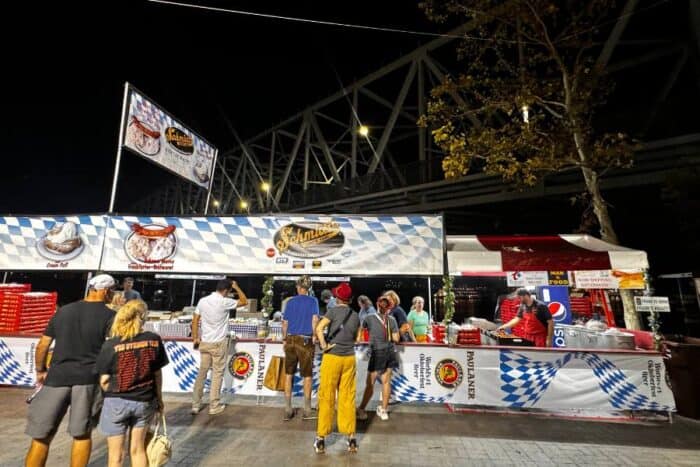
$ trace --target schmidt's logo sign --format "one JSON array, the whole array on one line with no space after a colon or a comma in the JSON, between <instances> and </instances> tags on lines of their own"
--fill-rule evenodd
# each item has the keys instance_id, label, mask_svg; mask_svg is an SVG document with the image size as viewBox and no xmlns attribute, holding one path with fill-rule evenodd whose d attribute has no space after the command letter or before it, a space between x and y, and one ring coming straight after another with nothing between
<instances>
[{"instance_id":1,"label":"schmidt's logo sign","mask_svg":"<svg viewBox=\"0 0 700 467\"><path fill-rule=\"evenodd\" d=\"M280 228L274 235L274 243L280 255L286 255L298 258L310 259L326 257L337 252L344 246L345 238L337 222L331 221L329 222L303 222L288 224Z\"/></svg>"}]
</instances>

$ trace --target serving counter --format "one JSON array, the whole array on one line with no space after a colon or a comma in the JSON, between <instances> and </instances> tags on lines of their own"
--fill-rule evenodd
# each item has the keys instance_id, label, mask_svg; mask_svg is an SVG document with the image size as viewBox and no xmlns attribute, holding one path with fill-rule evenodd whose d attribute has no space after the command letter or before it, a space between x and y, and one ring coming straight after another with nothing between
<instances>
[{"instance_id":1,"label":"serving counter","mask_svg":"<svg viewBox=\"0 0 700 467\"><path fill-rule=\"evenodd\" d=\"M450 346L442 344L408 344L397 346L400 368L392 377L392 398L399 402L447 403L480 407L523 408L579 414L592 413L618 413L626 411L676 411L661 353L642 350L593 350L491 346ZM282 395L263 386L268 365L273 356L283 356L283 343L269 339L239 339L231 346L223 391L233 394L268 396ZM16 335L0 335L0 385L30 386L34 384L34 351L38 336ZM167 339L163 340L171 363L163 369L163 388L165 392L191 392L198 371L199 355L188 338ZM366 376L366 345L361 344L355 349L358 360L358 395L363 390ZM317 352L313 380L314 393L318 386L321 355ZM294 379L294 394L302 395L301 379L297 374Z\"/></svg>"}]
</instances>

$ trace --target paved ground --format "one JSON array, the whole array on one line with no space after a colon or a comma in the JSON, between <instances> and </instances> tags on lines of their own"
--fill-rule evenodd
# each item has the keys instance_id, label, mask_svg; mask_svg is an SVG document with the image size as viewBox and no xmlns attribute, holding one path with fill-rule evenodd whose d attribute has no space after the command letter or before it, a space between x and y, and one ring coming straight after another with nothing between
<instances>
[{"instance_id":1,"label":"paved ground","mask_svg":"<svg viewBox=\"0 0 700 467\"><path fill-rule=\"evenodd\" d=\"M449 413L444 407L426 406L392 406L390 421L384 422L371 415L369 420L358 425L360 450L357 454L346 454L344 438L330 437L326 455L315 455L311 447L316 422L297 419L283 423L279 399L267 399L264 406L256 406L254 398L236 397L223 414L210 418L205 411L195 417L189 415L187 399L180 396L170 396L165 399L170 433L175 445L172 466L220 466L241 465L278 467L288 465L334 466L351 465L388 466L392 465L441 466L466 465L484 466L529 465L692 466L700 465L700 422L676 417L673 423L607 423L526 416ZM26 413L24 399L30 391L0 387L0 466L20 466L29 440L23 433ZM48 466L66 466L70 448L70 440L63 427L53 443ZM106 466L106 448L104 438L96 433L91 466Z\"/></svg>"}]
</instances>

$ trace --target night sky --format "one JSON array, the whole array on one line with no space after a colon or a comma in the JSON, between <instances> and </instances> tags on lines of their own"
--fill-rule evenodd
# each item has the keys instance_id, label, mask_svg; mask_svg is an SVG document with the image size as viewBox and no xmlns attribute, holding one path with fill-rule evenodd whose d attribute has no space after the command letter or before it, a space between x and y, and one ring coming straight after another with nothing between
<instances>
[{"instance_id":1,"label":"night sky","mask_svg":"<svg viewBox=\"0 0 700 467\"><path fill-rule=\"evenodd\" d=\"M7 83L4 94L3 155L13 168L4 170L0 192L0 213L106 212L114 165L124 81L130 82L222 150L234 146L235 140L227 128L222 112L230 119L243 139L251 137L312 103L339 90L337 73L346 84L401 56L427 39L415 36L310 25L188 9L139 1L104 1L86 8L77 2L56 2L22 7L8 16L23 26L18 34L4 30L4 78ZM437 31L437 27L426 20L414 1L370 1L336 2L303 0L293 2L213 1L209 5L283 15L362 24ZM127 177L119 188L147 193L150 186L169 182L168 174L131 154L124 154L124 170Z\"/></svg>"},{"instance_id":2,"label":"night sky","mask_svg":"<svg viewBox=\"0 0 700 467\"><path fill-rule=\"evenodd\" d=\"M360 78L430 40L426 37L305 24L211 12L150 3L144 0L93 2L88 7L72 2L26 4L3 16L20 26L15 32L3 28L3 100L2 151L5 166L0 179L0 212L4 214L36 214L106 212L114 166L124 82L127 80L223 151L236 145L223 116L227 116L245 140L336 91L342 86ZM663 270L674 270L676 258L685 258L690 266L693 258L667 245L686 245L694 240L698 252L697 225L688 222L698 217L697 189L688 196L688 188L680 186L681 203L664 195L665 187L608 194L622 241L630 246L649 250ZM428 22L416 2L401 0L337 2L323 1L267 2L212 0L207 5L331 21L439 32L447 28ZM537 233L570 232L577 227L579 211L571 209L567 198L486 206L475 212L448 213L448 230L456 225L449 220L465 220L449 233ZM628 125L633 133L675 63L673 56L615 75L619 81L605 117L616 124ZM700 99L697 72L687 65L659 111L655 125L643 136L651 140L700 130L696 116ZM622 39L640 40L685 41L693 33L688 20L687 0L674 0L635 15ZM124 152L120 190L139 198L173 179L167 172L130 153ZM612 61L624 60L656 47L641 45L618 47ZM640 7L655 3L642 1Z\"/></svg>"}]
</instances>

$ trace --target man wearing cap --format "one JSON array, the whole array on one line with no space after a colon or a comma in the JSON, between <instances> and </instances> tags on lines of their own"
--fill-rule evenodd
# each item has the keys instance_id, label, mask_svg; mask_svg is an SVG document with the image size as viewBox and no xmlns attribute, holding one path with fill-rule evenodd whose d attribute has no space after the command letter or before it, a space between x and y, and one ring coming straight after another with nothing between
<instances>
[{"instance_id":1,"label":"man wearing cap","mask_svg":"<svg viewBox=\"0 0 700 467\"><path fill-rule=\"evenodd\" d=\"M235 282L227 279L222 279L217 284L216 291L199 300L193 316L192 327L193 346L200 351L200 365L193 391L193 397L191 413L196 416L201 410L201 403L206 377L211 367L212 373L210 395L209 415L216 415L222 413L225 409L225 405L220 403L221 386L223 381L229 342L229 311L240 306L244 306L248 303L246 295ZM227 297L234 288L238 295L238 300Z\"/></svg>"},{"instance_id":2,"label":"man wearing cap","mask_svg":"<svg viewBox=\"0 0 700 467\"><path fill-rule=\"evenodd\" d=\"M517 325L522 321L523 325L522 338L532 341L536 347L550 347L552 343L554 325L552 316L547 306L543 303L535 299L527 289L518 289L516 293L520 299L521 305L516 317L497 329L510 329Z\"/></svg>"},{"instance_id":3,"label":"man wearing cap","mask_svg":"<svg viewBox=\"0 0 700 467\"><path fill-rule=\"evenodd\" d=\"M356 385L356 360L354 346L360 323L358 314L348 306L352 299L352 289L348 283L342 283L332 290L336 300L336 305L327 311L316 329L316 335L324 352L320 370L319 405L317 436L314 442L314 450L318 453L325 453L325 437L331 433L334 412L336 405L336 391L338 395L337 410L337 421L338 431L346 435L348 452L356 452L358 447L355 436L356 420L355 407ZM324 331L328 326L328 335L324 337Z\"/></svg>"},{"instance_id":4,"label":"man wearing cap","mask_svg":"<svg viewBox=\"0 0 700 467\"><path fill-rule=\"evenodd\" d=\"M36 383L40 389L29 405L26 433L33 438L25 462L27 466L45 466L50 444L66 412L70 406L68 432L73 438L71 454L71 466L84 466L88 464L92 447L91 434L99 415L102 399L95 367L97 356L110 331L115 312L105 305L111 301L116 283L111 276L101 273L90 280L86 299L62 306L51 319L37 345L35 353ZM46 365L49 347L55 342L50 369Z\"/></svg>"},{"instance_id":5,"label":"man wearing cap","mask_svg":"<svg viewBox=\"0 0 700 467\"><path fill-rule=\"evenodd\" d=\"M293 376L298 366L303 379L304 405L303 419L315 419L311 406L312 377L315 341L314 330L318 322L319 314L318 300L308 295L312 285L310 277L305 275L299 278L296 283L297 294L287 302L283 312L282 331L285 356L285 393L286 405L284 415L284 421L290 420L295 415L292 406L292 386Z\"/></svg>"}]
</instances>

